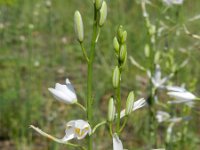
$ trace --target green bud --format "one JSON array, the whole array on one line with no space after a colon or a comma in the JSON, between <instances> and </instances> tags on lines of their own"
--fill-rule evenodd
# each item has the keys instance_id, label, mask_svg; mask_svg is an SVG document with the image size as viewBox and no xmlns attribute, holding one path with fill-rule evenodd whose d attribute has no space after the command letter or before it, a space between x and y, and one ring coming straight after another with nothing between
<instances>
[{"instance_id":1,"label":"green bud","mask_svg":"<svg viewBox=\"0 0 200 150\"><path fill-rule=\"evenodd\" d=\"M76 11L74 15L74 26L76 35L79 42L83 42L84 36L84 32L82 19L81 15L79 11Z\"/></svg>"},{"instance_id":2,"label":"green bud","mask_svg":"<svg viewBox=\"0 0 200 150\"><path fill-rule=\"evenodd\" d=\"M121 44L120 50L120 54L119 56L120 62L124 63L122 62L124 62L126 57L127 57L127 52L126 45L124 44L122 46Z\"/></svg>"},{"instance_id":3,"label":"green bud","mask_svg":"<svg viewBox=\"0 0 200 150\"><path fill-rule=\"evenodd\" d=\"M121 40L121 43L124 43L126 41L127 37L127 33L128 32L124 31L123 32Z\"/></svg>"},{"instance_id":4,"label":"green bud","mask_svg":"<svg viewBox=\"0 0 200 150\"><path fill-rule=\"evenodd\" d=\"M159 51L156 51L154 58L154 62L155 64L159 64L159 62L161 54Z\"/></svg>"},{"instance_id":5,"label":"green bud","mask_svg":"<svg viewBox=\"0 0 200 150\"><path fill-rule=\"evenodd\" d=\"M134 105L134 93L135 92L131 91L128 96L127 98L126 105L125 114L128 115L131 113Z\"/></svg>"},{"instance_id":6,"label":"green bud","mask_svg":"<svg viewBox=\"0 0 200 150\"><path fill-rule=\"evenodd\" d=\"M118 28L117 33L118 41L122 42L120 41L122 41L123 33L123 26L120 25Z\"/></svg>"},{"instance_id":7,"label":"green bud","mask_svg":"<svg viewBox=\"0 0 200 150\"><path fill-rule=\"evenodd\" d=\"M114 99L112 98L110 98L108 106L108 121L111 122L115 119L115 108Z\"/></svg>"},{"instance_id":8,"label":"green bud","mask_svg":"<svg viewBox=\"0 0 200 150\"><path fill-rule=\"evenodd\" d=\"M150 56L150 48L148 44L146 44L144 49L144 53L147 58Z\"/></svg>"},{"instance_id":9,"label":"green bud","mask_svg":"<svg viewBox=\"0 0 200 150\"><path fill-rule=\"evenodd\" d=\"M119 43L116 36L115 38L114 36L113 42L113 46L114 48L116 53L118 54L119 52Z\"/></svg>"},{"instance_id":10,"label":"green bud","mask_svg":"<svg viewBox=\"0 0 200 150\"><path fill-rule=\"evenodd\" d=\"M105 1L103 1L100 11L100 17L99 22L99 26L103 26L103 25L105 22L107 15L107 5Z\"/></svg>"},{"instance_id":11,"label":"green bud","mask_svg":"<svg viewBox=\"0 0 200 150\"><path fill-rule=\"evenodd\" d=\"M116 89L119 85L120 79L120 72L118 66L116 66L113 72L112 81L114 89L115 87Z\"/></svg>"},{"instance_id":12,"label":"green bud","mask_svg":"<svg viewBox=\"0 0 200 150\"><path fill-rule=\"evenodd\" d=\"M103 0L95 0L95 6L98 11L102 6Z\"/></svg>"}]
</instances>

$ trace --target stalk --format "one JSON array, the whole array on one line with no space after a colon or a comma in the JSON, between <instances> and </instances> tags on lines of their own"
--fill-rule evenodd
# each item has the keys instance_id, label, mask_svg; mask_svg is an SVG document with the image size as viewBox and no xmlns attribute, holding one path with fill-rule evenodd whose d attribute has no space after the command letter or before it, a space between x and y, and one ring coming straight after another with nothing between
<instances>
[{"instance_id":1,"label":"stalk","mask_svg":"<svg viewBox=\"0 0 200 150\"><path fill-rule=\"evenodd\" d=\"M120 119L121 105L121 92L120 83L119 81L119 85L116 90L117 102L117 133L119 136L120 132ZM121 70L120 72L120 77L121 75Z\"/></svg>"},{"instance_id":2,"label":"stalk","mask_svg":"<svg viewBox=\"0 0 200 150\"><path fill-rule=\"evenodd\" d=\"M93 63L95 51L96 42L97 34L97 12L95 6L94 7L94 14L93 31L91 45L89 59L88 64L88 68L87 85L87 118L92 128L93 118L93 107L92 90L93 73ZM92 150L93 141L92 136L91 134L89 137L88 135L88 150Z\"/></svg>"}]
</instances>

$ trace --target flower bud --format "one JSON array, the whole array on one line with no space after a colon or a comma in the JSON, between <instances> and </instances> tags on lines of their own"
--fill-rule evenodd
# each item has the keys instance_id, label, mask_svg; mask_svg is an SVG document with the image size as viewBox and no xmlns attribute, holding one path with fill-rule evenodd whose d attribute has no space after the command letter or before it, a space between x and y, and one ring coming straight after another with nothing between
<instances>
[{"instance_id":1,"label":"flower bud","mask_svg":"<svg viewBox=\"0 0 200 150\"><path fill-rule=\"evenodd\" d=\"M124 43L126 40L127 36L127 32L125 31L123 31L122 38L121 39L121 43Z\"/></svg>"},{"instance_id":2,"label":"flower bud","mask_svg":"<svg viewBox=\"0 0 200 150\"><path fill-rule=\"evenodd\" d=\"M105 1L103 1L100 11L99 25L99 26L103 26L103 25L105 22L107 15L107 5Z\"/></svg>"},{"instance_id":3,"label":"flower bud","mask_svg":"<svg viewBox=\"0 0 200 150\"><path fill-rule=\"evenodd\" d=\"M120 62L124 63L122 62L124 62L126 57L127 57L127 52L126 45L124 44L122 46L121 44L120 50L120 54L119 56Z\"/></svg>"},{"instance_id":4,"label":"flower bud","mask_svg":"<svg viewBox=\"0 0 200 150\"><path fill-rule=\"evenodd\" d=\"M119 86L120 78L120 72L118 66L116 66L113 72L112 81L113 83L113 87L116 88Z\"/></svg>"},{"instance_id":5,"label":"flower bud","mask_svg":"<svg viewBox=\"0 0 200 150\"><path fill-rule=\"evenodd\" d=\"M84 36L84 32L82 19L81 15L79 11L76 11L74 15L74 26L76 35L79 42L83 42Z\"/></svg>"},{"instance_id":6,"label":"flower bud","mask_svg":"<svg viewBox=\"0 0 200 150\"><path fill-rule=\"evenodd\" d=\"M117 54L119 53L119 43L117 39L117 37L114 37L113 41L113 45L114 49Z\"/></svg>"},{"instance_id":7,"label":"flower bud","mask_svg":"<svg viewBox=\"0 0 200 150\"><path fill-rule=\"evenodd\" d=\"M118 28L117 33L118 41L122 42L121 41L123 36L123 26L120 25Z\"/></svg>"},{"instance_id":8,"label":"flower bud","mask_svg":"<svg viewBox=\"0 0 200 150\"><path fill-rule=\"evenodd\" d=\"M108 106L108 121L111 122L115 119L115 108L114 99L112 98L110 98Z\"/></svg>"},{"instance_id":9,"label":"flower bud","mask_svg":"<svg viewBox=\"0 0 200 150\"><path fill-rule=\"evenodd\" d=\"M144 53L147 58L150 56L150 48L148 44L146 44L144 49Z\"/></svg>"},{"instance_id":10,"label":"flower bud","mask_svg":"<svg viewBox=\"0 0 200 150\"><path fill-rule=\"evenodd\" d=\"M125 114L128 115L133 111L134 101L134 93L135 92L131 91L128 96L126 103L126 105Z\"/></svg>"},{"instance_id":11,"label":"flower bud","mask_svg":"<svg viewBox=\"0 0 200 150\"><path fill-rule=\"evenodd\" d=\"M159 51L156 51L154 58L154 62L155 64L159 64L159 62L161 54Z\"/></svg>"},{"instance_id":12,"label":"flower bud","mask_svg":"<svg viewBox=\"0 0 200 150\"><path fill-rule=\"evenodd\" d=\"M103 0L95 0L95 6L98 11L102 6Z\"/></svg>"}]
</instances>

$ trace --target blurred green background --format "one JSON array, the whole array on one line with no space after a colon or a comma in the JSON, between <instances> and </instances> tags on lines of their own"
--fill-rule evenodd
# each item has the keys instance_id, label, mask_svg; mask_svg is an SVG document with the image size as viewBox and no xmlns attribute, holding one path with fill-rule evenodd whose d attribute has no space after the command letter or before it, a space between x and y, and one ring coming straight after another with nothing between
<instances>
[{"instance_id":1,"label":"blurred green background","mask_svg":"<svg viewBox=\"0 0 200 150\"><path fill-rule=\"evenodd\" d=\"M54 87L55 82L64 83L65 78L69 78L75 87L80 103L85 104L86 88L87 66L82 56L82 52L78 43L75 38L73 26L73 17L75 10L79 10L83 17L85 32L85 41L86 49L88 49L91 38L91 33L93 10L92 0L0 0L0 149L5 150L20 150L71 149L63 145L59 145L46 139L29 129L29 125L33 124L58 137L62 137L64 134L65 123L72 119L85 118L84 114L80 114L80 109L75 106L69 106L55 101L46 88ZM148 38L139 0L107 0L108 8L108 17L106 23L102 29L98 44L97 44L94 70L95 107L100 109L94 113L96 123L106 117L108 100L113 92L111 81L112 70L116 62L114 60L114 51L112 45L112 41L118 25L122 24L128 33L127 45L128 49L128 56L134 56L142 65L146 63L143 51ZM184 82L189 90L200 96L200 68L199 64L200 52L200 41L185 34L182 26L184 23L191 32L200 35L199 27L200 27L200 0L185 0L183 6L175 6L168 8L164 5L161 0L152 0L152 5L148 5L147 9L150 15L151 22L159 28L167 25L167 29L163 31L161 36L157 36L156 40L157 48L162 51L167 45L169 49L173 49L176 60L180 64L187 56L189 59L189 63L173 80L178 86ZM125 148L134 149L147 149L148 139L143 129L147 122L145 118L147 112L143 109L135 113L129 120L127 129L122 136L123 143ZM122 84L123 98L125 98L130 90L134 90L137 97L147 97L147 75L131 65L129 60L122 79ZM200 149L200 143L199 138L200 134L199 123L200 125L199 109L196 109L192 112L194 116L190 123L190 134L188 135L189 143L185 150ZM108 135L106 127L101 127L94 139L98 149L112 149L112 140Z\"/></svg>"}]
</instances>

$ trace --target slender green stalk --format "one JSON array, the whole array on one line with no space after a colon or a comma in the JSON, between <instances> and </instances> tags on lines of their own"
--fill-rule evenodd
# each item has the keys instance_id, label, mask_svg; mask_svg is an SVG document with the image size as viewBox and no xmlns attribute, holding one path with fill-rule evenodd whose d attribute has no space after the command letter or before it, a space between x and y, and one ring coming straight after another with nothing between
<instances>
[{"instance_id":1,"label":"slender green stalk","mask_svg":"<svg viewBox=\"0 0 200 150\"><path fill-rule=\"evenodd\" d=\"M103 125L107 123L107 121L103 121L99 123L93 128L92 133L92 134L95 133L96 129Z\"/></svg>"},{"instance_id":2,"label":"slender green stalk","mask_svg":"<svg viewBox=\"0 0 200 150\"><path fill-rule=\"evenodd\" d=\"M119 85L117 89L116 89L117 103L117 133L119 136L120 132L120 119L121 105L121 90L120 83L119 81ZM120 75L121 77L121 72Z\"/></svg>"},{"instance_id":3,"label":"slender green stalk","mask_svg":"<svg viewBox=\"0 0 200 150\"><path fill-rule=\"evenodd\" d=\"M128 120L128 116L125 116L125 119L120 129L120 131L121 133L124 128Z\"/></svg>"},{"instance_id":4,"label":"slender green stalk","mask_svg":"<svg viewBox=\"0 0 200 150\"><path fill-rule=\"evenodd\" d=\"M93 73L93 63L95 51L96 42L97 34L97 12L95 6L94 7L94 14L93 31L91 45L89 59L88 64L88 68L87 85L87 118L92 128L93 116L92 116L93 114L93 107L92 90ZM92 136L91 134L89 137L88 135L88 150L92 150L93 141Z\"/></svg>"},{"instance_id":5,"label":"slender green stalk","mask_svg":"<svg viewBox=\"0 0 200 150\"><path fill-rule=\"evenodd\" d=\"M84 57L85 58L87 62L89 62L89 58L88 57L84 46L82 42L80 42L81 47Z\"/></svg>"},{"instance_id":6,"label":"slender green stalk","mask_svg":"<svg viewBox=\"0 0 200 150\"><path fill-rule=\"evenodd\" d=\"M83 111L86 111L86 108L84 106L77 102L76 104L75 102L76 105L80 107Z\"/></svg>"}]
</instances>

